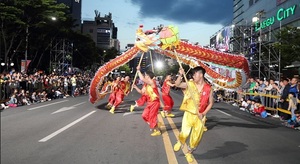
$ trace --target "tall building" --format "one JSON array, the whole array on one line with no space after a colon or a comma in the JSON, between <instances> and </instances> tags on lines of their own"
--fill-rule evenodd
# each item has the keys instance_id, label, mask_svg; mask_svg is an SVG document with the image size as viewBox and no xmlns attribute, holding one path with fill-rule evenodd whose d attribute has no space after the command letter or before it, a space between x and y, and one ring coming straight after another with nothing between
<instances>
[{"instance_id":1,"label":"tall building","mask_svg":"<svg viewBox=\"0 0 300 164\"><path fill-rule=\"evenodd\" d=\"M300 27L300 5L299 0L233 0L233 18L231 27L230 38L228 43L229 51L233 53L245 55L249 60L250 68L254 76L261 78L265 77L278 79L280 75L279 69L274 67L278 67L280 60L278 52L275 52L273 45L276 41L275 35L279 30L281 28L287 26ZM217 33L211 37L211 47L217 47L221 43ZM266 49L268 56L261 51ZM224 27L219 33L225 29L228 27ZM221 34L221 39L224 38Z\"/></svg>"},{"instance_id":2,"label":"tall building","mask_svg":"<svg viewBox=\"0 0 300 164\"><path fill-rule=\"evenodd\" d=\"M233 23L237 27L236 31L238 31L244 36L244 43L240 42L244 47L244 52L249 59L252 70L257 72L256 74L259 78L263 78L263 77L279 79L281 75L280 74L280 69L276 68L280 65L280 59L279 52L274 51L273 45L276 41L276 33L283 27L287 26L300 27L300 5L299 0L241 0L243 1L234 0ZM267 50L268 57L263 51L263 49ZM235 34L234 37L238 37L242 35Z\"/></svg>"},{"instance_id":3,"label":"tall building","mask_svg":"<svg viewBox=\"0 0 300 164\"><path fill-rule=\"evenodd\" d=\"M108 15L104 15L103 17L100 16L100 12L96 11L95 12L96 15L94 21L90 21L86 20L83 21L82 29L82 33L85 34L89 34L95 42L96 46L100 48L107 49L114 47L115 48L119 51L120 49L120 45L118 40L117 37L118 28L114 25L112 18L112 14L110 12Z\"/></svg>"},{"instance_id":4,"label":"tall building","mask_svg":"<svg viewBox=\"0 0 300 164\"><path fill-rule=\"evenodd\" d=\"M63 3L69 7L69 11L72 16L72 17L75 21L75 25L74 30L79 31L81 30L81 17L82 1L80 0L57 0L57 3Z\"/></svg>"}]
</instances>

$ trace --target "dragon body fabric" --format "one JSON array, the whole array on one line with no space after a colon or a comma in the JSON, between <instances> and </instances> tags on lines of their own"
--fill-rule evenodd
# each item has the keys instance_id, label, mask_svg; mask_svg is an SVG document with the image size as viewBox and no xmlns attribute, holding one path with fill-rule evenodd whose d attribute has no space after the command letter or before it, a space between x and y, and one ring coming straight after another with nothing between
<instances>
[{"instance_id":1,"label":"dragon body fabric","mask_svg":"<svg viewBox=\"0 0 300 164\"><path fill-rule=\"evenodd\" d=\"M143 31L143 26L139 27L136 32L136 37L135 46L123 53L123 54L108 62L99 68L90 84L90 102L94 103L103 98L107 93L101 92L103 86L105 81L105 76L114 70L132 60L138 53L152 50L159 54L167 56L174 59L178 59L182 63L189 65L191 67L202 66L206 71L206 78L217 87L231 90L235 90L244 84L249 75L249 68L247 59L243 56L226 53L190 44L179 39L179 32L177 27L171 25L169 26L163 27L153 30Z\"/></svg>"}]
</instances>

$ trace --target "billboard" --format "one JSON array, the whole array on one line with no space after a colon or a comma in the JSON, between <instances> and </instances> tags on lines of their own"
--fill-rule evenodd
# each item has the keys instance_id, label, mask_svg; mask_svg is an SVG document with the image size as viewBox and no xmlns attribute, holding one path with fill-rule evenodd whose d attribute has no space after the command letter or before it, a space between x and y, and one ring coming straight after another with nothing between
<instances>
[{"instance_id":1,"label":"billboard","mask_svg":"<svg viewBox=\"0 0 300 164\"><path fill-rule=\"evenodd\" d=\"M230 38L232 34L231 33L231 26L227 26L217 33L216 38L216 49L220 51L228 51L230 47L229 42L230 44Z\"/></svg>"}]
</instances>

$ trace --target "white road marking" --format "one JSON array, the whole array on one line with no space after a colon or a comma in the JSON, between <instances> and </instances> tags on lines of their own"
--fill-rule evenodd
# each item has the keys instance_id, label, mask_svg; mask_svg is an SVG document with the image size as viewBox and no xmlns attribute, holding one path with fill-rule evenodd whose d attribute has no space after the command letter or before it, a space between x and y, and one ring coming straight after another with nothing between
<instances>
[{"instance_id":1,"label":"white road marking","mask_svg":"<svg viewBox=\"0 0 300 164\"><path fill-rule=\"evenodd\" d=\"M69 107L65 107L61 108L58 110L50 114L53 114L66 111L73 109L75 109L75 107L73 106Z\"/></svg>"},{"instance_id":2,"label":"white road marking","mask_svg":"<svg viewBox=\"0 0 300 164\"><path fill-rule=\"evenodd\" d=\"M87 102L81 102L83 103L79 103L72 106L78 106Z\"/></svg>"},{"instance_id":3,"label":"white road marking","mask_svg":"<svg viewBox=\"0 0 300 164\"><path fill-rule=\"evenodd\" d=\"M127 112L122 115L125 116L130 115L135 113L133 112Z\"/></svg>"},{"instance_id":4,"label":"white road marking","mask_svg":"<svg viewBox=\"0 0 300 164\"><path fill-rule=\"evenodd\" d=\"M229 114L218 109L215 109L218 111L228 116L233 116Z\"/></svg>"},{"instance_id":5,"label":"white road marking","mask_svg":"<svg viewBox=\"0 0 300 164\"><path fill-rule=\"evenodd\" d=\"M52 105L62 103L70 100L64 100L62 101L56 102L44 105L40 106L39 106L32 108L26 109L28 110L32 110L41 108Z\"/></svg>"},{"instance_id":6,"label":"white road marking","mask_svg":"<svg viewBox=\"0 0 300 164\"><path fill-rule=\"evenodd\" d=\"M50 114L53 114L66 111L73 109L75 109L75 107L85 103L87 102L81 102L83 103L79 103L69 107L65 107L61 108L58 110Z\"/></svg>"},{"instance_id":7,"label":"white road marking","mask_svg":"<svg viewBox=\"0 0 300 164\"><path fill-rule=\"evenodd\" d=\"M38 141L41 142L45 142L57 135L62 132L66 130L72 126L86 118L92 114L96 112L96 110L95 110L91 112L76 120L60 129L56 131L51 134L40 140Z\"/></svg>"}]
</instances>

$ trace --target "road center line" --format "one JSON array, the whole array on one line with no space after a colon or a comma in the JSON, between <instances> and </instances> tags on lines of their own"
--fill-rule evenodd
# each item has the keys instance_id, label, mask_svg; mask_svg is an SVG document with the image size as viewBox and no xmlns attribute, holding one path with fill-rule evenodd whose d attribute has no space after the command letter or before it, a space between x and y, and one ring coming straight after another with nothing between
<instances>
[{"instance_id":1,"label":"road center line","mask_svg":"<svg viewBox=\"0 0 300 164\"><path fill-rule=\"evenodd\" d=\"M174 135L175 135L177 140L176 143L179 139L178 140L179 133L180 133L175 124L173 121L173 119L168 117L167 119L173 131ZM185 143L183 147L182 151L185 155L185 152L188 152L187 146L188 147L186 143ZM197 160L195 158L194 161L190 164L198 164ZM174 153L173 149L172 150Z\"/></svg>"},{"instance_id":2,"label":"road center line","mask_svg":"<svg viewBox=\"0 0 300 164\"><path fill-rule=\"evenodd\" d=\"M32 108L26 109L28 110L32 110L41 108L52 105L62 103L70 100L64 100L62 101L56 102L44 105L40 106L39 106Z\"/></svg>"},{"instance_id":3,"label":"road center line","mask_svg":"<svg viewBox=\"0 0 300 164\"><path fill-rule=\"evenodd\" d=\"M171 141L169 136L162 118L161 115L158 115L158 120L164 125L159 128L163 131L162 136L163 140L166 153L168 161L169 164L178 164L178 162L175 154L173 150Z\"/></svg>"},{"instance_id":4,"label":"road center line","mask_svg":"<svg viewBox=\"0 0 300 164\"><path fill-rule=\"evenodd\" d=\"M229 114L218 109L215 110L220 111L218 112L222 113L228 116L233 116Z\"/></svg>"},{"instance_id":5,"label":"road center line","mask_svg":"<svg viewBox=\"0 0 300 164\"><path fill-rule=\"evenodd\" d=\"M51 134L40 140L38 141L41 142L45 142L57 135L67 129L79 122L86 118L92 114L96 112L96 110L95 110L91 112L76 120L60 129L56 131Z\"/></svg>"}]
</instances>

